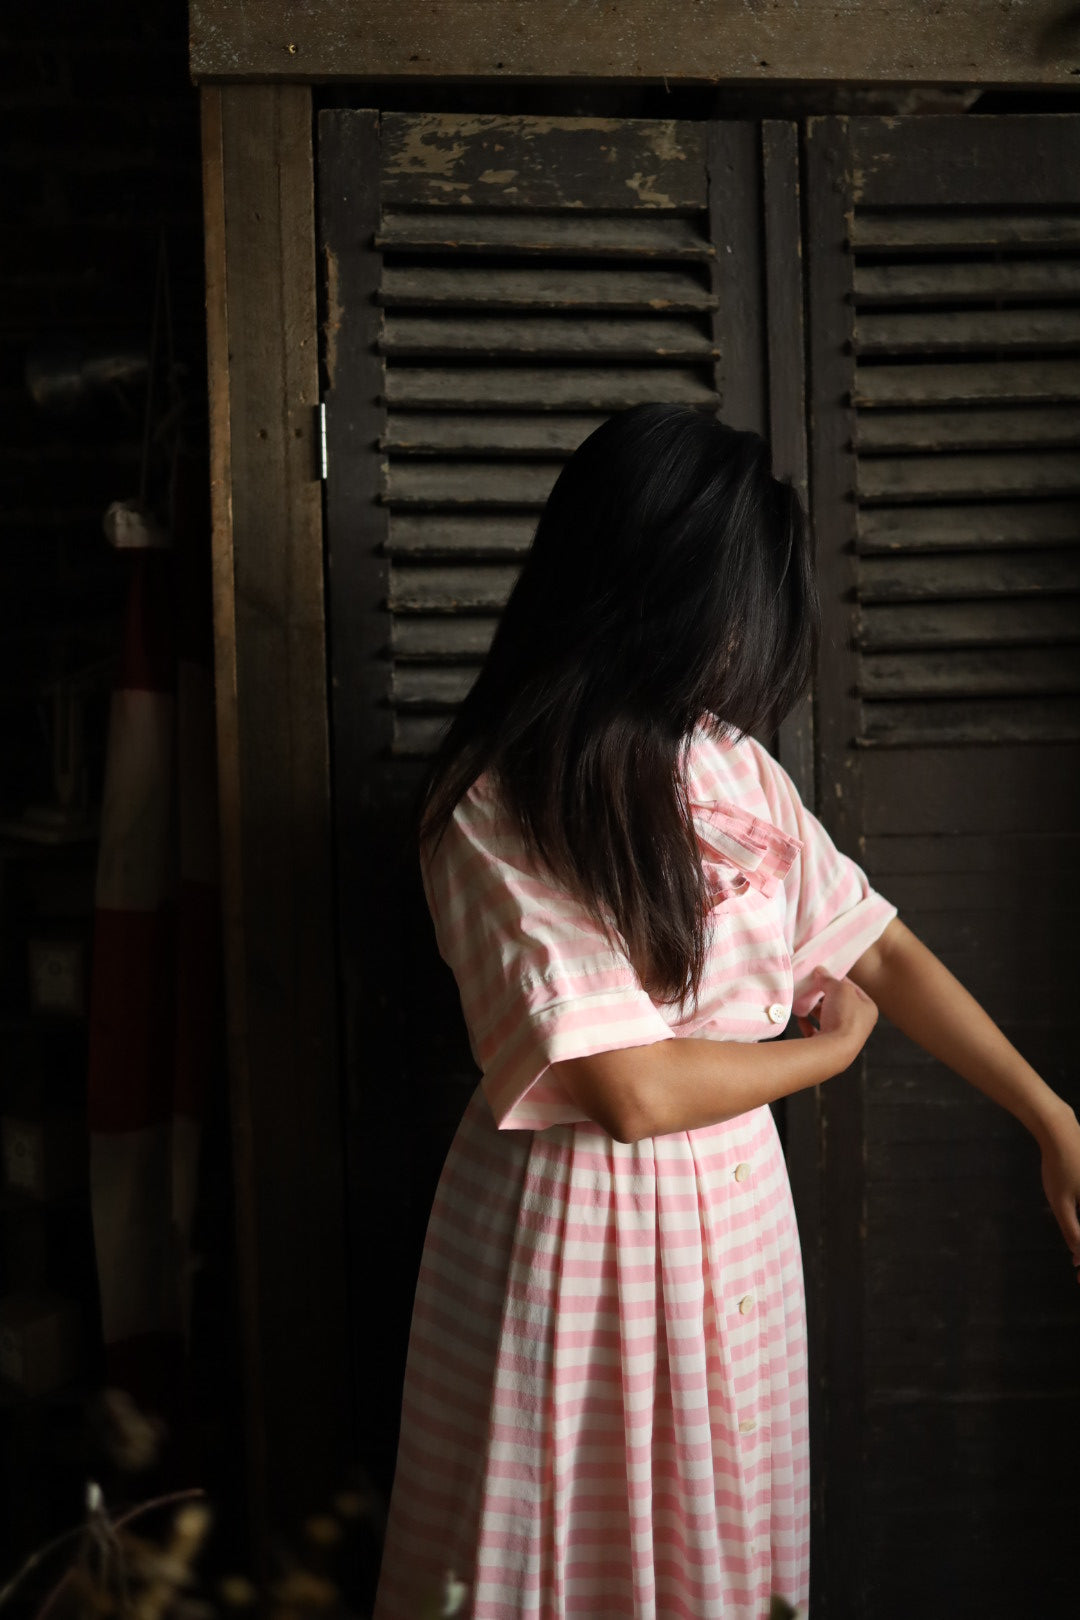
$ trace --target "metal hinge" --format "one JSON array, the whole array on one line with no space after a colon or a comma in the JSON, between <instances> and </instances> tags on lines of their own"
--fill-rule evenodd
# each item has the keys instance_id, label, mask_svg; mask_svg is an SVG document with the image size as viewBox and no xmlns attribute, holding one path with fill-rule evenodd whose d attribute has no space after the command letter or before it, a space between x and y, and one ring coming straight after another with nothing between
<instances>
[{"instance_id":1,"label":"metal hinge","mask_svg":"<svg viewBox=\"0 0 1080 1620\"><path fill-rule=\"evenodd\" d=\"M325 402L320 401L315 408L316 412L316 438L319 474L322 481L326 481L328 474L328 458L327 443L326 410Z\"/></svg>"}]
</instances>

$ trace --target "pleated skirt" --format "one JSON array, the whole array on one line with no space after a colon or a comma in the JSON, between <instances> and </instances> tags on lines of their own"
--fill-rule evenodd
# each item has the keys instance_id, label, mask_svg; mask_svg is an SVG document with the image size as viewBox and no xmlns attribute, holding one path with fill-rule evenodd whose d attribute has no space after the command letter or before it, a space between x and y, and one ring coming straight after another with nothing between
<instances>
[{"instance_id":1,"label":"pleated skirt","mask_svg":"<svg viewBox=\"0 0 1080 1620\"><path fill-rule=\"evenodd\" d=\"M591 1122L533 1131L498 1130L478 1086L456 1131L433 1201L415 1297L403 1396L400 1437L374 1620L415 1620L439 1613L447 1579L468 1589L456 1613L477 1620L677 1620L765 1620L773 1593L808 1606L810 1504L805 1311L800 1248L787 1171L771 1111L766 1106L711 1127L620 1144Z\"/></svg>"}]
</instances>

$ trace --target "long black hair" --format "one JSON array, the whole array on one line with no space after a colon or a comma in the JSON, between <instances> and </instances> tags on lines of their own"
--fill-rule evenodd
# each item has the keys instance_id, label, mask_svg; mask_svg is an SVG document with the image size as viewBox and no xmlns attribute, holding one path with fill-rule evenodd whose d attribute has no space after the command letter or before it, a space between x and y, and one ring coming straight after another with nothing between
<instances>
[{"instance_id":1,"label":"long black hair","mask_svg":"<svg viewBox=\"0 0 1080 1620\"><path fill-rule=\"evenodd\" d=\"M682 775L689 735L702 722L719 738L775 728L807 684L818 644L819 610L806 519L794 487L771 476L768 444L755 432L735 430L701 409L646 403L614 412L578 446L560 471L478 677L443 740L428 776L420 838L437 842L460 799L482 772L489 771L533 858L582 902L610 938L619 937L642 982L658 1000L681 1001L699 991L705 956L706 890Z\"/></svg>"}]
</instances>

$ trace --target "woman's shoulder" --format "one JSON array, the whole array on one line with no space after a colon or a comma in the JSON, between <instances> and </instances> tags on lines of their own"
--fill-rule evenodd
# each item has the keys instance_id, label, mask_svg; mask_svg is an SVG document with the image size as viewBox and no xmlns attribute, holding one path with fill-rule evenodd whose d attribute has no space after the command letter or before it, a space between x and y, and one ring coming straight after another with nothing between
<instances>
[{"instance_id":1,"label":"woman's shoulder","mask_svg":"<svg viewBox=\"0 0 1080 1620\"><path fill-rule=\"evenodd\" d=\"M718 723L703 721L692 731L687 748L685 773L688 795L692 801L706 803L719 799L758 798L763 792L768 796L776 775L777 763L760 742L749 733L734 733L725 729Z\"/></svg>"}]
</instances>

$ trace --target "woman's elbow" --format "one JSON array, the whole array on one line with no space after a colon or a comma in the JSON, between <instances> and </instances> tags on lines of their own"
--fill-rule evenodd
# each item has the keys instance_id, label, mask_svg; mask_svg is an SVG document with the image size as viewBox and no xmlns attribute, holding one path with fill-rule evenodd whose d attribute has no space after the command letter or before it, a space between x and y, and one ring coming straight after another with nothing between
<instances>
[{"instance_id":1,"label":"woman's elbow","mask_svg":"<svg viewBox=\"0 0 1080 1620\"><path fill-rule=\"evenodd\" d=\"M649 1112L633 1071L633 1060L621 1051L580 1058L563 1060L552 1065L568 1094L587 1116L616 1141L632 1144L654 1134L650 1126Z\"/></svg>"}]
</instances>

